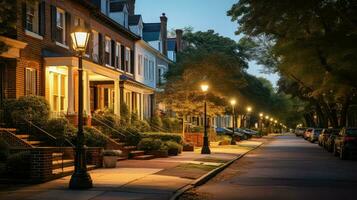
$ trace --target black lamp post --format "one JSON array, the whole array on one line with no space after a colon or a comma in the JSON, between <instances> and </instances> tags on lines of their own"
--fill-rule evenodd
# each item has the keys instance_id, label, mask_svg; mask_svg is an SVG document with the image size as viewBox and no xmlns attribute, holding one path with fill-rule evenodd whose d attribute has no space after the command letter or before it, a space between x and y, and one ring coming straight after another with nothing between
<instances>
[{"instance_id":1,"label":"black lamp post","mask_svg":"<svg viewBox=\"0 0 357 200\"><path fill-rule=\"evenodd\" d=\"M203 146L201 150L201 154L210 154L211 152L209 146L209 142L207 128L207 109L206 94L208 90L209 86L207 84L203 84L202 86L201 84L201 90L205 93L204 106L204 133L203 142Z\"/></svg>"},{"instance_id":2,"label":"black lamp post","mask_svg":"<svg viewBox=\"0 0 357 200\"><path fill-rule=\"evenodd\" d=\"M231 145L236 145L235 136L235 125L236 121L235 110L236 100L234 99L232 99L230 103L231 103L232 107L232 111L233 123L233 128L231 141Z\"/></svg>"},{"instance_id":3,"label":"black lamp post","mask_svg":"<svg viewBox=\"0 0 357 200\"><path fill-rule=\"evenodd\" d=\"M81 27L77 27L71 34L73 45L74 50L78 53L78 125L77 140L75 150L75 169L73 174L70 179L69 188L72 189L88 189L93 187L92 180L87 170L86 161L86 148L84 144L83 121L83 79L82 56L85 51L88 43L90 33Z\"/></svg>"}]
</instances>

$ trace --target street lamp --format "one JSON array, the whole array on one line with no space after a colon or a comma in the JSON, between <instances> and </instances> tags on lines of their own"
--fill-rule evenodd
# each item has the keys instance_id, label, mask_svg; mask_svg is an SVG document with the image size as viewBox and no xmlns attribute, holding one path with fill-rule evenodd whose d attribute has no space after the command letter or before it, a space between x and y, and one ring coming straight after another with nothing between
<instances>
[{"instance_id":1,"label":"street lamp","mask_svg":"<svg viewBox=\"0 0 357 200\"><path fill-rule=\"evenodd\" d=\"M201 154L210 154L211 152L209 147L209 143L207 129L207 109L206 94L209 88L210 87L206 84L202 84L201 86L201 90L205 93L204 104L204 133L203 142L203 146L201 150Z\"/></svg>"},{"instance_id":2,"label":"street lamp","mask_svg":"<svg viewBox=\"0 0 357 200\"><path fill-rule=\"evenodd\" d=\"M85 52L88 42L90 34L88 31L78 26L74 30L71 34L73 44L73 48L78 54L78 124L77 141L75 149L75 167L74 172L70 179L69 188L72 189L87 189L93 187L92 180L87 170L86 161L86 151L84 143L83 122L83 78L82 57L84 52Z\"/></svg>"},{"instance_id":3,"label":"street lamp","mask_svg":"<svg viewBox=\"0 0 357 200\"><path fill-rule=\"evenodd\" d=\"M264 114L262 113L259 114L260 118L260 132L262 135L263 123L263 118Z\"/></svg>"},{"instance_id":4,"label":"street lamp","mask_svg":"<svg viewBox=\"0 0 357 200\"><path fill-rule=\"evenodd\" d=\"M248 128L250 128L250 114L252 110L252 107L248 106L246 109L247 111L247 115L246 119L247 117L246 121L248 125ZM249 116L249 121L248 119Z\"/></svg>"},{"instance_id":5,"label":"street lamp","mask_svg":"<svg viewBox=\"0 0 357 200\"><path fill-rule=\"evenodd\" d=\"M236 100L234 99L233 98L230 102L232 106L233 120L233 129L231 141L231 145L236 145L235 136L235 122L236 124L235 110Z\"/></svg>"}]
</instances>

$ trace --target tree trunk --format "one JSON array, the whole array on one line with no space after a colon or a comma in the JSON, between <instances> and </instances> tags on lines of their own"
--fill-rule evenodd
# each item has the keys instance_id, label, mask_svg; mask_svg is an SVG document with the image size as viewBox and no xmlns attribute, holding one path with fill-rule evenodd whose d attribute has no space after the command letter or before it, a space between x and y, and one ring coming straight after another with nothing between
<instances>
[{"instance_id":1,"label":"tree trunk","mask_svg":"<svg viewBox=\"0 0 357 200\"><path fill-rule=\"evenodd\" d=\"M339 125L342 129L342 127L346 127L347 125L347 117L348 111L350 104L350 98L351 97L347 96L342 106L341 112L340 123Z\"/></svg>"}]
</instances>

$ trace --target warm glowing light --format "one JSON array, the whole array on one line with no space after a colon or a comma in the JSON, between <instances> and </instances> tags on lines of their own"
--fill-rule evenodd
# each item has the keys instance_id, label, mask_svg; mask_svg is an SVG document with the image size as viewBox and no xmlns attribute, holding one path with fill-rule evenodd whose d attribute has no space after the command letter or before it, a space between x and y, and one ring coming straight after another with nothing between
<instances>
[{"instance_id":1,"label":"warm glowing light","mask_svg":"<svg viewBox=\"0 0 357 200\"><path fill-rule=\"evenodd\" d=\"M233 98L230 102L233 107L236 103L236 100L234 99Z\"/></svg>"},{"instance_id":2,"label":"warm glowing light","mask_svg":"<svg viewBox=\"0 0 357 200\"><path fill-rule=\"evenodd\" d=\"M270 118L270 121L273 121L273 118Z\"/></svg>"},{"instance_id":3,"label":"warm glowing light","mask_svg":"<svg viewBox=\"0 0 357 200\"><path fill-rule=\"evenodd\" d=\"M268 121L269 117L270 116L265 116L265 120L266 118Z\"/></svg>"},{"instance_id":4,"label":"warm glowing light","mask_svg":"<svg viewBox=\"0 0 357 200\"><path fill-rule=\"evenodd\" d=\"M84 52L86 49L88 42L90 34L89 32L84 29L80 27L76 27L78 28L75 28L74 32L73 32L70 34L72 39L73 48L75 51Z\"/></svg>"},{"instance_id":5,"label":"warm glowing light","mask_svg":"<svg viewBox=\"0 0 357 200\"><path fill-rule=\"evenodd\" d=\"M276 120L273 122L277 123L279 121Z\"/></svg>"},{"instance_id":6,"label":"warm glowing light","mask_svg":"<svg viewBox=\"0 0 357 200\"><path fill-rule=\"evenodd\" d=\"M252 111L252 107L248 106L247 109L248 112L251 112Z\"/></svg>"},{"instance_id":7,"label":"warm glowing light","mask_svg":"<svg viewBox=\"0 0 357 200\"><path fill-rule=\"evenodd\" d=\"M203 92L207 92L209 88L210 87L206 84L202 84L201 87L201 89Z\"/></svg>"},{"instance_id":8,"label":"warm glowing light","mask_svg":"<svg viewBox=\"0 0 357 200\"><path fill-rule=\"evenodd\" d=\"M259 116L262 117L263 117L263 113L260 113Z\"/></svg>"}]
</instances>

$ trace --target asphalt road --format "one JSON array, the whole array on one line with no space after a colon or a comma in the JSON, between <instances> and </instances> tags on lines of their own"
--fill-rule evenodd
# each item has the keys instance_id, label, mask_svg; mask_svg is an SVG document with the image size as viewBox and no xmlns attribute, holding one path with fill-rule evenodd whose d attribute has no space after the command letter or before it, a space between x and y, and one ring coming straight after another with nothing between
<instances>
[{"instance_id":1,"label":"asphalt road","mask_svg":"<svg viewBox=\"0 0 357 200\"><path fill-rule=\"evenodd\" d=\"M269 200L307 200L311 199L316 200L357 200L357 160L349 161L343 161L324 150L316 144L313 144L290 134L289 136L279 136L266 144L237 161L214 178L202 186L195 189L184 195L181 199L213 199L256 200L260 199Z\"/></svg>"}]
</instances>

